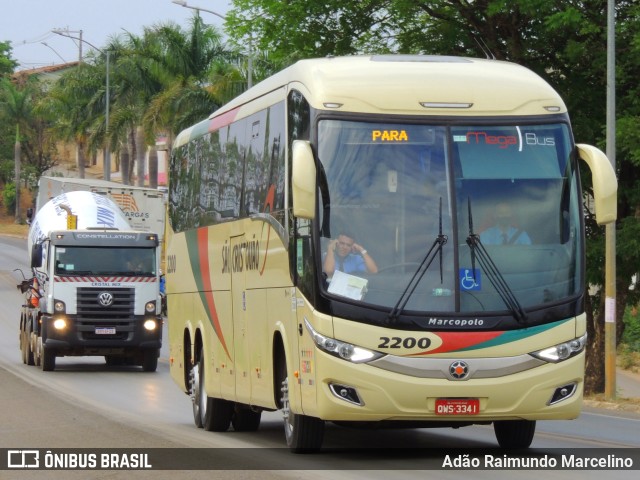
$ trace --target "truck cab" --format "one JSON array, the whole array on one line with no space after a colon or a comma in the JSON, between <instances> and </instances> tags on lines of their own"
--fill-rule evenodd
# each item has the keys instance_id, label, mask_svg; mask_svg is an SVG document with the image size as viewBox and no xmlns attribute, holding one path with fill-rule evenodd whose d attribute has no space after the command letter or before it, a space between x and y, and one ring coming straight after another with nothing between
<instances>
[{"instance_id":1,"label":"truck cab","mask_svg":"<svg viewBox=\"0 0 640 480\"><path fill-rule=\"evenodd\" d=\"M106 199L90 192L68 192L63 201L54 199L58 204L56 208L42 209L36 216L32 225L29 240L30 258L35 289L29 289L25 294L31 297L24 303L21 324L21 344L25 338L29 345L22 345L24 359L40 366L46 371L55 370L56 356L104 356L108 365L141 365L144 371L155 371L161 346L162 328L160 285L160 252L158 235L146 232L132 231L123 218L116 220L119 208ZM72 216L74 204L90 218L100 215L108 221L104 224L79 218L70 222L72 229L50 228L61 224L51 217L61 210ZM94 212L86 207L91 200L98 203ZM34 292L40 298L33 300Z\"/></svg>"}]
</instances>

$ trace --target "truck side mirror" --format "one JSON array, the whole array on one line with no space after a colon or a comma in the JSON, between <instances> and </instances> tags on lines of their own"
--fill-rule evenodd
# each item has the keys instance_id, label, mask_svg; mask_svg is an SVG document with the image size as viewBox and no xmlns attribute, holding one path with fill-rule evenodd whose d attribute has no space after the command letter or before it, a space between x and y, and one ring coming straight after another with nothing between
<instances>
[{"instance_id":1,"label":"truck side mirror","mask_svg":"<svg viewBox=\"0 0 640 480\"><path fill-rule=\"evenodd\" d=\"M34 210L33 208L29 208L26 210L26 214L27 222L29 225L32 223L34 215Z\"/></svg>"},{"instance_id":2,"label":"truck side mirror","mask_svg":"<svg viewBox=\"0 0 640 480\"><path fill-rule=\"evenodd\" d=\"M42 257L43 247L42 243L36 243L32 245L31 256L31 268L40 268L42 265Z\"/></svg>"},{"instance_id":3,"label":"truck side mirror","mask_svg":"<svg viewBox=\"0 0 640 480\"><path fill-rule=\"evenodd\" d=\"M315 215L316 187L316 168L312 151L309 141L295 140L292 146L292 192L293 214L297 217L307 219L313 219Z\"/></svg>"}]
</instances>

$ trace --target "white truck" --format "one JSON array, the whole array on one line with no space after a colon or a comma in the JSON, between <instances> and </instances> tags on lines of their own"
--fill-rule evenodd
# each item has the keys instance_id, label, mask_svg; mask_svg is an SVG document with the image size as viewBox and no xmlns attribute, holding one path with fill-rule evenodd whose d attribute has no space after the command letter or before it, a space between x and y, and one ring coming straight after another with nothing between
<instances>
[{"instance_id":1,"label":"white truck","mask_svg":"<svg viewBox=\"0 0 640 480\"><path fill-rule=\"evenodd\" d=\"M133 230L117 205L103 195L84 191L72 191L57 196L42 206L32 220L28 238L28 252L33 275L17 286L25 295L20 318L20 346L24 363L39 366L45 371L54 371L57 356L104 356L108 365L141 365L144 371L156 371L162 336L161 302L159 288L160 252L158 234Z\"/></svg>"},{"instance_id":2,"label":"white truck","mask_svg":"<svg viewBox=\"0 0 640 480\"><path fill-rule=\"evenodd\" d=\"M124 185L119 183L97 179L42 176L38 184L38 194L36 198L36 212L51 199L63 193L74 191L88 191L104 195L119 206L133 230L156 233L162 243L164 233L165 215L165 195L162 191L150 188Z\"/></svg>"}]
</instances>

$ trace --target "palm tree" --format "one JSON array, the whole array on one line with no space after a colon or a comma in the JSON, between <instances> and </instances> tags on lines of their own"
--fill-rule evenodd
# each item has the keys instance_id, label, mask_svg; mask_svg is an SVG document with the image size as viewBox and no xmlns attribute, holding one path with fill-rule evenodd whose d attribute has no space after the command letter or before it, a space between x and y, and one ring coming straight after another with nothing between
<instances>
[{"instance_id":1,"label":"palm tree","mask_svg":"<svg viewBox=\"0 0 640 480\"><path fill-rule=\"evenodd\" d=\"M89 136L99 118L96 112L96 105L99 101L99 93L103 87L101 75L98 68L94 65L84 62L75 69L66 73L54 84L41 108L45 111L56 118L54 129L61 139L74 141L76 145L76 154L78 173L79 178L85 178L85 166Z\"/></svg>"},{"instance_id":2,"label":"palm tree","mask_svg":"<svg viewBox=\"0 0 640 480\"><path fill-rule=\"evenodd\" d=\"M144 122L147 132L167 131L174 135L184 128L207 116L222 104L239 92L232 87L242 82L238 68L238 56L223 43L221 33L212 26L204 24L200 16L195 13L191 20L190 27L187 31L174 24L160 25L148 32L148 49L143 53L149 60L150 69L162 84L163 89L154 95L145 112Z\"/></svg>"},{"instance_id":3,"label":"palm tree","mask_svg":"<svg viewBox=\"0 0 640 480\"><path fill-rule=\"evenodd\" d=\"M23 84L16 84L6 78L0 79L0 114L9 122L15 125L15 140L14 149L16 202L15 209L15 223L22 223L20 208L21 160L22 135L29 130L33 109L33 99L38 89L38 84L36 79L32 77L27 77Z\"/></svg>"}]
</instances>

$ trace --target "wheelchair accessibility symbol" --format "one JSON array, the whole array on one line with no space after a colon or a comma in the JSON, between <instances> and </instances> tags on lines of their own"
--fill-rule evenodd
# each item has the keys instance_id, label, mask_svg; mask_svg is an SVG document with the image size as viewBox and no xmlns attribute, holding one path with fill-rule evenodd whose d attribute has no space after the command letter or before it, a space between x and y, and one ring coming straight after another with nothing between
<instances>
[{"instance_id":1,"label":"wheelchair accessibility symbol","mask_svg":"<svg viewBox=\"0 0 640 480\"><path fill-rule=\"evenodd\" d=\"M481 273L480 269L459 269L459 281L461 290L466 291L476 291L481 290Z\"/></svg>"}]
</instances>

